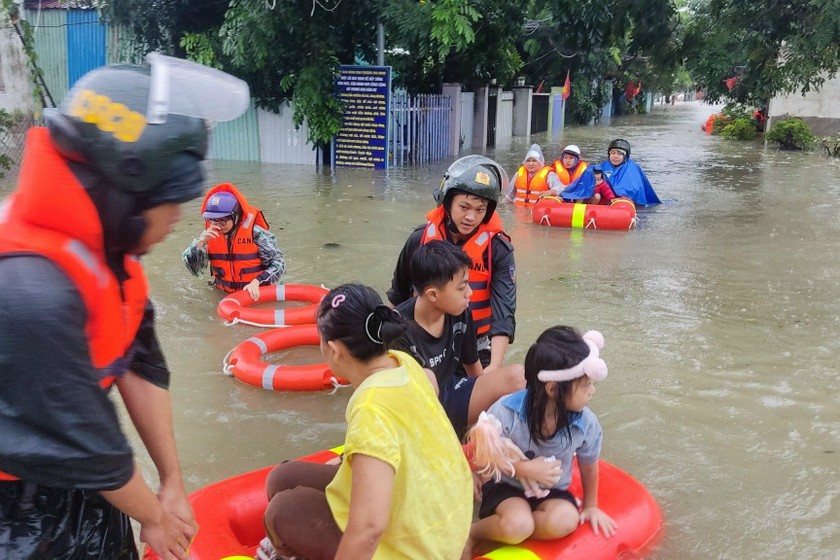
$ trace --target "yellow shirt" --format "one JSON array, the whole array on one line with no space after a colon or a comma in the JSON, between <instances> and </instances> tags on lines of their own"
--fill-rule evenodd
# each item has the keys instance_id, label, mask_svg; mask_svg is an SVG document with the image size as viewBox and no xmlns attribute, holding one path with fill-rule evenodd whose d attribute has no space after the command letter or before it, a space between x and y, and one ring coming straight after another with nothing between
<instances>
[{"instance_id":1,"label":"yellow shirt","mask_svg":"<svg viewBox=\"0 0 840 560\"><path fill-rule=\"evenodd\" d=\"M402 352L390 351L390 355L401 363L400 367L376 372L359 385L348 403L346 417L348 425L344 449L344 459L335 477L326 489L326 496L333 515L340 529L345 531L348 521L350 504L353 454L362 454L378 459L392 466L395 472L389 524L375 552L374 559L447 560L460 558L472 521L473 496L470 470L459 442L424 372L414 359Z\"/></svg>"}]
</instances>

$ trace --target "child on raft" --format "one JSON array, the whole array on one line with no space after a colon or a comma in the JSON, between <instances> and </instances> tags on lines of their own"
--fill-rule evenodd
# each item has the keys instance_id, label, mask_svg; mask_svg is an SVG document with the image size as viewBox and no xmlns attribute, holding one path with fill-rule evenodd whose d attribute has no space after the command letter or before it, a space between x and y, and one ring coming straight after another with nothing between
<instances>
[{"instance_id":1,"label":"child on raft","mask_svg":"<svg viewBox=\"0 0 840 560\"><path fill-rule=\"evenodd\" d=\"M416 249L411 259L411 278L417 296L401 304L396 308L408 322L407 332L397 343L396 348L413 355L423 367L432 371L439 398L459 438L478 418L479 414L502 396L525 388L524 371L520 364L506 365L486 373L479 359L476 335L469 307L472 291L469 280L471 259L462 248L442 240L432 240Z\"/></svg>"},{"instance_id":2,"label":"child on raft","mask_svg":"<svg viewBox=\"0 0 840 560\"><path fill-rule=\"evenodd\" d=\"M515 474L532 479L551 491L544 498L526 498L522 485L513 477L504 475L498 483L492 480L484 483L478 521L472 525L469 541L462 558L471 558L473 546L486 540L516 545L528 538L548 540L567 536L588 520L594 532L609 537L615 534L616 524L598 505L598 464L602 441L602 430L594 413L586 406L595 392L595 383L607 377L607 365L598 355L604 338L598 331L590 331L582 336L569 326L555 326L544 331L530 348L525 359L526 389L500 399L488 411L502 423L502 436L510 438L531 460L514 462ZM583 489L583 500L580 512L575 498L569 491L575 454L577 458Z\"/></svg>"},{"instance_id":3,"label":"child on raft","mask_svg":"<svg viewBox=\"0 0 840 560\"><path fill-rule=\"evenodd\" d=\"M610 205L616 196L609 183L605 180L603 170L601 167L597 165L593 167L593 172L595 180L594 195L587 202L588 204L601 205Z\"/></svg>"},{"instance_id":4,"label":"child on raft","mask_svg":"<svg viewBox=\"0 0 840 560\"><path fill-rule=\"evenodd\" d=\"M332 372L349 380L355 388L346 408L347 427L343 460L340 465L283 462L270 473L266 482L269 504L264 519L268 537L278 554L294 555L313 560L459 558L467 541L472 517L473 480L464 453L423 369L410 355L388 349L405 331L405 322L397 312L382 303L380 296L370 287L348 283L331 290L318 307L316 322L321 341L321 351Z\"/></svg>"}]
</instances>

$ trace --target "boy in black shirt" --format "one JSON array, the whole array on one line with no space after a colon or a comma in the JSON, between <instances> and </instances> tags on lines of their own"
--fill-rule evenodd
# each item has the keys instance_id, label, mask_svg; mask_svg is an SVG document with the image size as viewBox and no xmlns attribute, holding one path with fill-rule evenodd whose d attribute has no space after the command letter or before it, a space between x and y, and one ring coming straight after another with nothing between
<instances>
[{"instance_id":1,"label":"boy in black shirt","mask_svg":"<svg viewBox=\"0 0 840 560\"><path fill-rule=\"evenodd\" d=\"M411 277L417 296L400 304L396 309L410 322L408 332L395 346L413 355L421 365L434 373L440 400L459 437L477 420L479 414L502 396L525 388L524 369L518 364L502 367L485 374L478 355L476 337L469 306L472 291L469 284L470 258L461 248L445 241L433 240L417 248L411 260Z\"/></svg>"}]
</instances>

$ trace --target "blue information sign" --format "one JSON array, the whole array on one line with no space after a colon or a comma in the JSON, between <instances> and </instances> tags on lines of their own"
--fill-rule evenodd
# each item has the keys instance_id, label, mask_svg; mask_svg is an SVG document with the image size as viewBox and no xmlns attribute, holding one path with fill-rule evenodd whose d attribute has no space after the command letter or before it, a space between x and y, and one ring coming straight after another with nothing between
<instances>
[{"instance_id":1,"label":"blue information sign","mask_svg":"<svg viewBox=\"0 0 840 560\"><path fill-rule=\"evenodd\" d=\"M348 66L340 66L340 73L336 81L338 98L344 103L344 110L342 127L335 138L333 154L333 162L335 166L366 168L386 168L388 164L388 120L391 90L391 68L376 66Z\"/></svg>"}]
</instances>

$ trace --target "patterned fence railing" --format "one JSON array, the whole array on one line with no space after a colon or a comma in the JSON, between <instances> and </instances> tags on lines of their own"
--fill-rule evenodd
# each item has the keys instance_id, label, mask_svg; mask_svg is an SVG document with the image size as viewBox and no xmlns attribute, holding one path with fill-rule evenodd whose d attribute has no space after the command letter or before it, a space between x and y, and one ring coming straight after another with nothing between
<instances>
[{"instance_id":1,"label":"patterned fence railing","mask_svg":"<svg viewBox=\"0 0 840 560\"><path fill-rule=\"evenodd\" d=\"M411 96L405 90L397 90L392 93L389 149L392 165L414 165L445 158L451 155L450 153L451 100L448 96L425 94Z\"/></svg>"}]
</instances>

